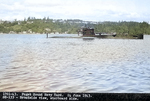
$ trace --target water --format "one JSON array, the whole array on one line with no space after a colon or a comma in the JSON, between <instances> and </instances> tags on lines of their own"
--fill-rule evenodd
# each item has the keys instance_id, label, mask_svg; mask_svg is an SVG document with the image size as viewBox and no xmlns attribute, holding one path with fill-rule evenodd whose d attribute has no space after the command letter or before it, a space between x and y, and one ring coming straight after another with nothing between
<instances>
[{"instance_id":1,"label":"water","mask_svg":"<svg viewBox=\"0 0 150 101\"><path fill-rule=\"evenodd\" d=\"M99 39L95 38L94 40L84 40L81 38L46 38L46 35L38 34L39 35L33 34L29 35L25 34L1 34L0 37L0 91L6 91L37 92L86 92L109 93L150 93L150 35L145 35L143 40L127 39Z\"/></svg>"}]
</instances>

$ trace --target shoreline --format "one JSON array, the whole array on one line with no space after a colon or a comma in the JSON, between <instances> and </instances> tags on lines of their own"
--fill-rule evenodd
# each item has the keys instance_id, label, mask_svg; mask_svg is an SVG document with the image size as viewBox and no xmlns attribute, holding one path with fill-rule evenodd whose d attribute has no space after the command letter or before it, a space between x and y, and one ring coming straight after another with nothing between
<instances>
[{"instance_id":1,"label":"shoreline","mask_svg":"<svg viewBox=\"0 0 150 101\"><path fill-rule=\"evenodd\" d=\"M83 38L87 36L84 36L80 35L78 36L78 34L72 34L73 35L77 35L77 36L61 36L64 35L71 35L71 34L69 34L65 33L61 34L55 33L57 34L51 33L47 35L49 35L48 39L49 38ZM105 37L105 38L97 36L90 36L94 38L105 39L143 39L144 37L144 35L149 35L147 34L143 34L143 37L142 38L127 36L114 36L116 37L109 36ZM23 35L42 35L43 34L44 35L45 34L45 38L46 37L46 33L6 33L0 33L1 36L3 34L8 35L9 34L14 35L12 34L16 35L20 35L18 34ZM51 37L49 36L52 35ZM57 36L54 36L55 35Z\"/></svg>"}]
</instances>

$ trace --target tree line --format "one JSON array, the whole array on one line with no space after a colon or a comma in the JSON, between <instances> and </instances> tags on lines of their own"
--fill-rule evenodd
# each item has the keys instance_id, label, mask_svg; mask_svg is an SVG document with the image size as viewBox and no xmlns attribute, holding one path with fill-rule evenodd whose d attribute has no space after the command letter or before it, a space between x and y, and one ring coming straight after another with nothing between
<instances>
[{"instance_id":1,"label":"tree line","mask_svg":"<svg viewBox=\"0 0 150 101\"><path fill-rule=\"evenodd\" d=\"M57 20L46 18L41 19L37 19L33 17L28 17L30 18L25 19L22 21L16 21L18 20L12 21L0 21L0 33L42 33L40 34L45 33L57 33L55 32L60 33L77 33L78 28L79 30L80 25L79 23L75 23L74 20L67 20L57 19Z\"/></svg>"},{"instance_id":2,"label":"tree line","mask_svg":"<svg viewBox=\"0 0 150 101\"><path fill-rule=\"evenodd\" d=\"M150 34L150 25L146 22L135 22L131 21L129 22L123 21L121 22L106 22L100 23L95 25L95 31L100 32L112 33L115 32L117 33L117 36L130 36L128 37L133 36L137 36L141 34Z\"/></svg>"},{"instance_id":3,"label":"tree line","mask_svg":"<svg viewBox=\"0 0 150 101\"><path fill-rule=\"evenodd\" d=\"M118 36L135 36L141 34L150 34L150 25L146 22L135 22L131 21L129 22L125 21L113 22L109 21L101 22L97 22L85 21L77 19L69 19L65 20L59 19L49 19L49 17L45 17L42 19L38 19L34 17L27 17L29 18L22 20L24 21L13 20L15 21L4 21L0 20L0 33L42 33L40 34L45 33L65 33L72 34L79 33L76 31L82 27L91 27L95 29L95 32L108 33L117 33Z\"/></svg>"}]
</instances>

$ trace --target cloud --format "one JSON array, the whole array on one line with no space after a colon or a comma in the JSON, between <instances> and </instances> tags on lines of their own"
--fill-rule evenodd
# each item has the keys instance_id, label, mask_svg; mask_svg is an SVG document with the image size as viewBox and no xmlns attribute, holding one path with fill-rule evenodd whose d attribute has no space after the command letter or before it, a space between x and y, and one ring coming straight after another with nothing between
<instances>
[{"instance_id":1,"label":"cloud","mask_svg":"<svg viewBox=\"0 0 150 101\"><path fill-rule=\"evenodd\" d=\"M5 1L0 0L0 19L15 19L15 17L18 19L23 19L24 17L28 18L27 17L31 16L40 18L49 16L51 18L55 19L59 18L66 19L76 19L74 18L85 20L92 20L96 21L109 20L113 21L114 20L118 21L119 20L133 20L135 19L140 21L141 20L148 20L148 17L150 14L148 10L150 9L148 3L149 5L150 1L146 0L145 1L141 0L94 0L9 0L9 2L5 0Z\"/></svg>"},{"instance_id":2,"label":"cloud","mask_svg":"<svg viewBox=\"0 0 150 101\"><path fill-rule=\"evenodd\" d=\"M49 6L54 5L61 4L61 0L24 0L24 3L27 5L33 5L31 6L36 5L45 5L43 6L47 5L51 5Z\"/></svg>"}]
</instances>

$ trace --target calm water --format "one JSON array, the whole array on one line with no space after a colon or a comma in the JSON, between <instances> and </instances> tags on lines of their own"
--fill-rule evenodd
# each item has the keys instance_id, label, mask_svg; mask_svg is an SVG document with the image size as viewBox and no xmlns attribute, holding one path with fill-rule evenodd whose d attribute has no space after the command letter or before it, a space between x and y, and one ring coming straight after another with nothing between
<instances>
[{"instance_id":1,"label":"calm water","mask_svg":"<svg viewBox=\"0 0 150 101\"><path fill-rule=\"evenodd\" d=\"M46 38L46 35L31 35L21 34L23 35L15 34L1 34L0 37L0 91L15 91L28 92L32 91L41 92L85 92L112 93L112 92L116 93L121 92L130 93L150 93L150 36L146 35L144 36L144 40L126 39L99 39L95 38L94 40L84 40L81 38Z\"/></svg>"}]
</instances>

